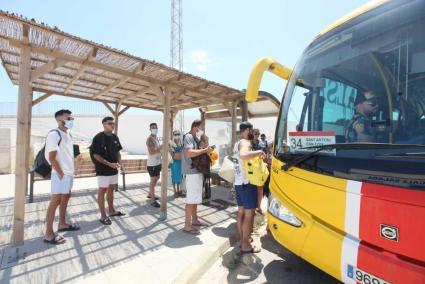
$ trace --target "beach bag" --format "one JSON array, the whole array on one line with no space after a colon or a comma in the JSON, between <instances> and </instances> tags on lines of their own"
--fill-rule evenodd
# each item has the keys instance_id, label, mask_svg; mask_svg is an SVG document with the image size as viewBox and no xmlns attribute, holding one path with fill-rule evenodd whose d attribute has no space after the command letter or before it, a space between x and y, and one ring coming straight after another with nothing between
<instances>
[{"instance_id":1,"label":"beach bag","mask_svg":"<svg viewBox=\"0 0 425 284\"><path fill-rule=\"evenodd\" d=\"M260 157L256 157L249 160L247 160L243 161L243 169L249 181L249 183L258 186L263 186L267 179L269 175L269 171L268 170L267 165Z\"/></svg>"},{"instance_id":2,"label":"beach bag","mask_svg":"<svg viewBox=\"0 0 425 284\"><path fill-rule=\"evenodd\" d=\"M220 177L226 181L233 184L235 180L235 166L234 164L235 162L233 158L229 156L226 156L223 160L223 162L220 169L219 170L218 174L219 176Z\"/></svg>"},{"instance_id":3,"label":"beach bag","mask_svg":"<svg viewBox=\"0 0 425 284\"><path fill-rule=\"evenodd\" d=\"M50 175L52 168L51 166L45 158L45 144L44 146L37 154L33 164L33 171L38 174L44 178L48 177ZM57 129L53 130L49 131L49 133L55 131L57 132L60 138L58 143L58 147L62 141L62 137L60 133Z\"/></svg>"}]
</instances>

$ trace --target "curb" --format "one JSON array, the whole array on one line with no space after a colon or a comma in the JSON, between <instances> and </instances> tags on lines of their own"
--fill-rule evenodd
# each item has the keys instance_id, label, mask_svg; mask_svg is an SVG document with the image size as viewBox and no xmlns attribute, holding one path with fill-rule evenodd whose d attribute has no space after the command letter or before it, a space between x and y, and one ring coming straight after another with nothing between
<instances>
[{"instance_id":1,"label":"curb","mask_svg":"<svg viewBox=\"0 0 425 284\"><path fill-rule=\"evenodd\" d=\"M237 235L236 230L232 230L232 232L228 238L223 240L218 241L207 250L203 256L198 258L190 265L191 269L188 269L184 272L177 276L175 280L171 283L180 284L189 284L196 283L213 264L237 241Z\"/></svg>"}]
</instances>

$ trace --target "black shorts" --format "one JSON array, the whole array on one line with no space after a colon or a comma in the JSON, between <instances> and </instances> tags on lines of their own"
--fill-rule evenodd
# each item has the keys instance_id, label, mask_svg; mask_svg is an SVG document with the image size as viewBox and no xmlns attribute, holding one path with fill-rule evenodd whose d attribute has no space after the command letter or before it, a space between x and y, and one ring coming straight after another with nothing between
<instances>
[{"instance_id":1,"label":"black shorts","mask_svg":"<svg viewBox=\"0 0 425 284\"><path fill-rule=\"evenodd\" d=\"M160 176L161 169L161 165L157 165L159 166L148 166L147 169L150 177L156 177Z\"/></svg>"}]
</instances>

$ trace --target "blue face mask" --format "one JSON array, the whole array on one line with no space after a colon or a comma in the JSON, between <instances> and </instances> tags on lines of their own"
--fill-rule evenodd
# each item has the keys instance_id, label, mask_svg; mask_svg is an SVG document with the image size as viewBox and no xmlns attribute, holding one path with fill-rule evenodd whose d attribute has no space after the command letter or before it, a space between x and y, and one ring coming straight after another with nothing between
<instances>
[{"instance_id":1,"label":"blue face mask","mask_svg":"<svg viewBox=\"0 0 425 284\"><path fill-rule=\"evenodd\" d=\"M65 120L64 122L64 126L68 129L72 129L74 124L74 121L72 120Z\"/></svg>"}]
</instances>

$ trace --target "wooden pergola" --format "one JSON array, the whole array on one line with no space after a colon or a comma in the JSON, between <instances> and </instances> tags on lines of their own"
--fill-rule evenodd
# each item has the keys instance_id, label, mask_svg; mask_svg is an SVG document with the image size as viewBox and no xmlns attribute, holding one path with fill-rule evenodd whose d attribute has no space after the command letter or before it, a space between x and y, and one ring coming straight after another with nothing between
<instances>
[{"instance_id":1,"label":"wooden pergola","mask_svg":"<svg viewBox=\"0 0 425 284\"><path fill-rule=\"evenodd\" d=\"M16 162L14 214L12 245L22 245L24 240L25 203L28 180L28 163L29 157L32 107L52 95L58 95L74 98L101 102L112 112L118 125L119 116L132 107L159 111L163 111L163 141L169 141L173 118L179 110L195 108L202 110L208 105L224 104L233 117L232 142L236 140L236 125L237 105L244 105L244 92L188 74L155 62L148 60L62 32L56 27L52 28L18 16L0 11L0 59L12 83L19 86L17 123ZM165 219L167 211L167 178L161 182L161 219ZM163 154L163 176L168 176L168 156ZM43 93L38 99L33 98L33 91ZM168 143L163 143L163 153L168 153ZM205 120L205 113L201 110L201 117Z\"/></svg>"}]
</instances>

